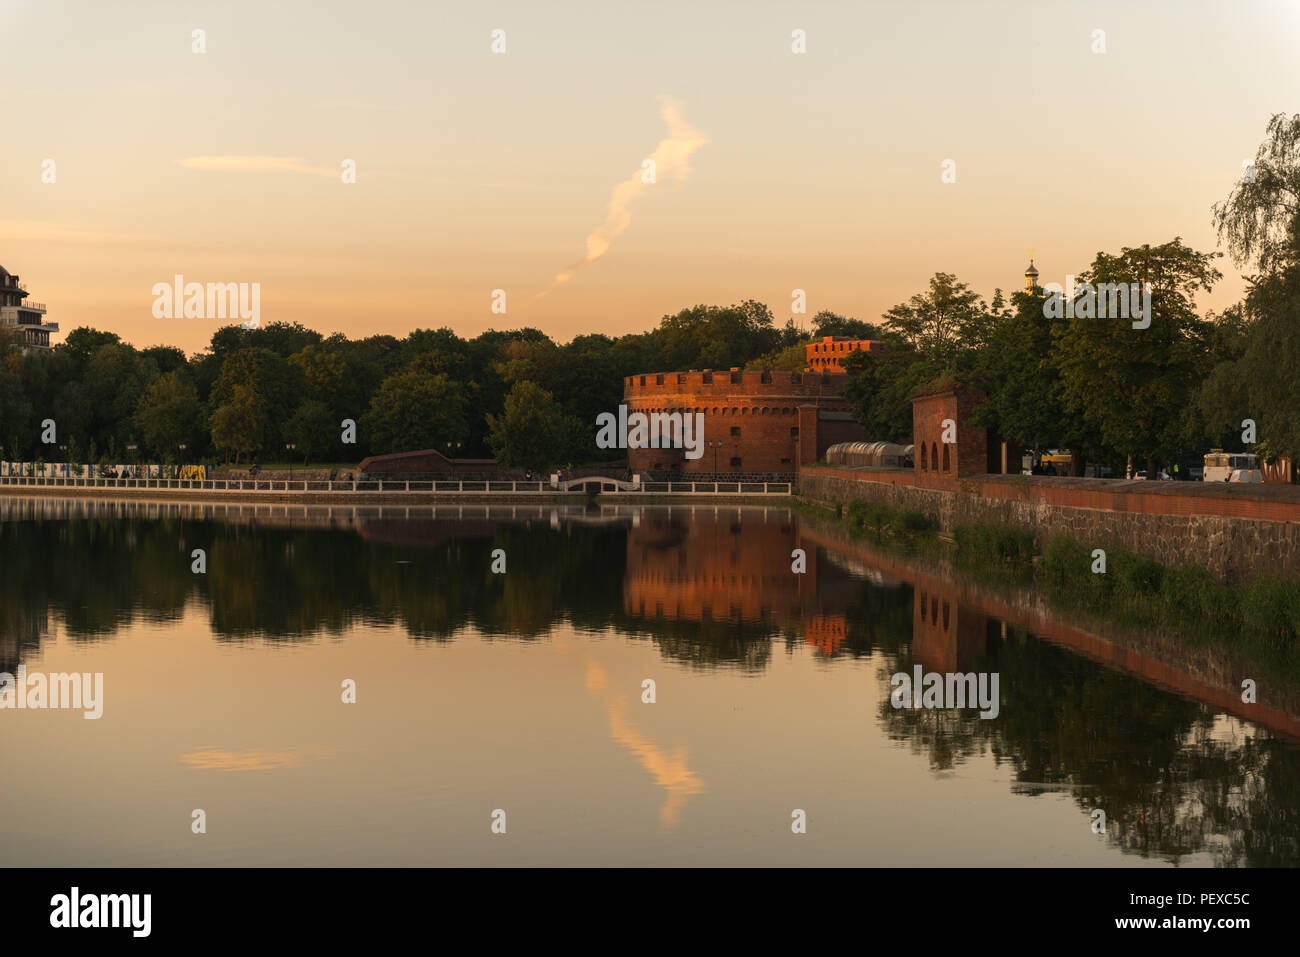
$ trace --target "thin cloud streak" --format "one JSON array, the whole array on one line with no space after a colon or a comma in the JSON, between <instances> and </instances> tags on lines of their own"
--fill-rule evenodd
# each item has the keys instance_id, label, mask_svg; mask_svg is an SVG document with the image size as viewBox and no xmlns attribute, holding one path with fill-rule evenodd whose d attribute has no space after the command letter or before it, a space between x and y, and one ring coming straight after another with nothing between
<instances>
[{"instance_id":1,"label":"thin cloud streak","mask_svg":"<svg viewBox=\"0 0 1300 957\"><path fill-rule=\"evenodd\" d=\"M615 186L610 198L605 221L591 232L586 239L587 252L584 258L559 272L548 287L534 298L540 298L569 281L578 270L596 261L606 253L613 241L631 224L630 203L654 184L643 180L643 169ZM661 115L669 130L669 136L661 141L649 158L654 164L655 179L670 174L679 182L685 180L689 172L689 158L698 149L709 142L707 136L684 122L679 101L669 97L662 97Z\"/></svg>"}]
</instances>

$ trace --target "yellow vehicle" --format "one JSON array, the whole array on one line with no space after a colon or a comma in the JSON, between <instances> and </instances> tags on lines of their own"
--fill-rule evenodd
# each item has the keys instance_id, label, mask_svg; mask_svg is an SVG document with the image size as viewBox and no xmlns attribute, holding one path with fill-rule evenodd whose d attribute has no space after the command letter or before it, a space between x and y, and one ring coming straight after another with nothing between
<instances>
[{"instance_id":1,"label":"yellow vehicle","mask_svg":"<svg viewBox=\"0 0 1300 957\"><path fill-rule=\"evenodd\" d=\"M1073 454L1068 451L1050 450L1041 456L1041 466L1045 472L1049 466L1053 466L1056 475L1067 476L1071 474L1072 470Z\"/></svg>"}]
</instances>

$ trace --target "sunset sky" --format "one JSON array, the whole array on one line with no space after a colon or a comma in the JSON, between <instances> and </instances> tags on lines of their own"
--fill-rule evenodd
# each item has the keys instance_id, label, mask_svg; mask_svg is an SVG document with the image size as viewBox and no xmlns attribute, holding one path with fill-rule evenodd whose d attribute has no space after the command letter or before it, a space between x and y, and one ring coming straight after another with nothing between
<instances>
[{"instance_id":1,"label":"sunset sky","mask_svg":"<svg viewBox=\"0 0 1300 957\"><path fill-rule=\"evenodd\" d=\"M355 337L447 325L465 337L493 328L538 327L561 342L581 333L642 331L685 306L760 298L784 324L794 288L807 290L808 316L824 308L870 320L922 288L936 270L954 272L984 295L1018 286L1032 246L1045 283L1085 269L1097 251L1172 239L1213 250L1210 205L1225 196L1262 139L1270 114L1300 109L1300 1L1292 0L1093 2L749 2L433 3L386 0L44 2L0 0L0 96L8 134L0 159L0 264L19 275L65 333L82 324L115 331L134 343L203 348L219 320L153 318L151 287L180 273L193 282L260 282L262 323L284 320ZM1204 304L1219 309L1238 298L1244 283L1226 258L1224 283ZM640 188L641 161L660 151L659 182ZM507 315L489 311L495 288L507 291ZM357 184L341 183L343 160L357 161ZM790 52L794 29L807 31L807 53ZM956 161L957 183L940 182L943 160ZM506 54L492 54L492 30L505 30ZM191 53L192 31L202 28L208 52ZM1092 53L1094 29L1105 30L1106 53ZM57 182L42 183L44 160L55 160Z\"/></svg>"}]
</instances>

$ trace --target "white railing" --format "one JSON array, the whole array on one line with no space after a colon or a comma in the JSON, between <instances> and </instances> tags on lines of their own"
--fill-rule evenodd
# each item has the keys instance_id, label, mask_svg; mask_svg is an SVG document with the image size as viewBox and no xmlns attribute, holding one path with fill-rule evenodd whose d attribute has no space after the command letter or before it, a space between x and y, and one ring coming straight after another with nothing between
<instances>
[{"instance_id":1,"label":"white railing","mask_svg":"<svg viewBox=\"0 0 1300 957\"><path fill-rule=\"evenodd\" d=\"M586 495L588 487L600 486L601 494L633 495L656 494L683 495L789 495L793 491L791 482L648 482L636 487L610 479L595 477L573 481L571 488L560 490L543 481L393 480L335 481L291 480L218 480L139 478L94 478L0 475L0 488L39 488L54 489L79 488L181 491L199 493L333 494L488 495Z\"/></svg>"}]
</instances>

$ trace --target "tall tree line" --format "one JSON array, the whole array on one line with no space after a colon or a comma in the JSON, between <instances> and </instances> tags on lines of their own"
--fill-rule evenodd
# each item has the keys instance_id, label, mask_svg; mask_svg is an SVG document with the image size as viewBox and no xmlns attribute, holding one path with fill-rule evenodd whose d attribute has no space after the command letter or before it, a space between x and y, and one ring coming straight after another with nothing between
<instances>
[{"instance_id":1,"label":"tall tree line","mask_svg":"<svg viewBox=\"0 0 1300 957\"><path fill-rule=\"evenodd\" d=\"M1219 314L1198 312L1195 299L1223 277L1213 262L1222 254L1191 249L1180 238L1100 253L1080 272L1069 310L1039 287L985 301L954 275L938 272L923 291L885 313L882 334L889 348L882 353L853 353L846 363L856 415L874 438L896 440L911 436L910 396L920 384L947 376L981 386L988 396L975 419L1022 449L1071 448L1077 470L1089 463L1154 467L1210 447L1254 450L1269 462L1282 455L1300 460L1300 116L1273 116L1253 164L1212 212L1220 241L1235 262L1250 269L1246 298ZM1150 286L1150 324L1136 329L1130 318L1102 318L1083 304L1088 290L1104 284Z\"/></svg>"},{"instance_id":2,"label":"tall tree line","mask_svg":"<svg viewBox=\"0 0 1300 957\"><path fill-rule=\"evenodd\" d=\"M895 440L911 436L911 394L927 382L950 376L979 384L988 396L975 419L1021 448L1069 447L1076 463L1156 465L1210 446L1240 450L1247 419L1255 424L1255 452L1300 459L1300 115L1272 117L1254 164L1211 213L1222 244L1235 262L1249 270L1245 299L1219 314L1198 312L1196 298L1221 279L1216 252L1197 251L1175 238L1099 253L1079 272L1075 308L1063 309L1041 289L982 297L952 273L936 272L925 289L889 310L875 324L825 311L814 316L806 333L791 320L779 328L769 307L752 299L728 306L695 306L664 317L652 331L621 336L583 335L561 345L534 328L487 332L468 340L445 328L355 340L278 322L252 331L235 326L218 329L206 350L190 357L167 345L138 349L111 333L79 327L51 351L23 353L14 339L0 337L0 458L88 462L292 459L354 462L368 454L433 448L468 457L496 456L505 466L537 468L616 457L594 446L596 416L619 405L625 376L655 371L732 368L802 370L807 341L828 335L885 340L886 350L850 354L847 393L871 438ZM1105 283L1150 288L1152 321L1142 328L1082 307L1085 289ZM58 451L42 440L45 420L55 421ZM355 443L343 444L345 419L355 423Z\"/></svg>"},{"instance_id":3,"label":"tall tree line","mask_svg":"<svg viewBox=\"0 0 1300 957\"><path fill-rule=\"evenodd\" d=\"M140 349L107 332L78 327L50 351L23 352L15 338L0 338L0 457L10 460L120 463L134 459L160 461L356 461L368 454L433 449L467 457L497 456L506 466L541 467L568 462L590 462L619 454L595 448L596 415L618 407L625 377L654 370L741 366L804 340L791 322L779 330L768 307L750 300L730 306L696 306L666 317L650 332L614 337L590 333L561 345L536 329L492 330L465 340L449 329L417 329L404 338L327 336L295 324L273 323L259 329L220 328L204 351L190 357L166 345ZM346 420L355 424L353 444L343 442ZM53 420L55 442L46 441L45 420Z\"/></svg>"}]
</instances>

